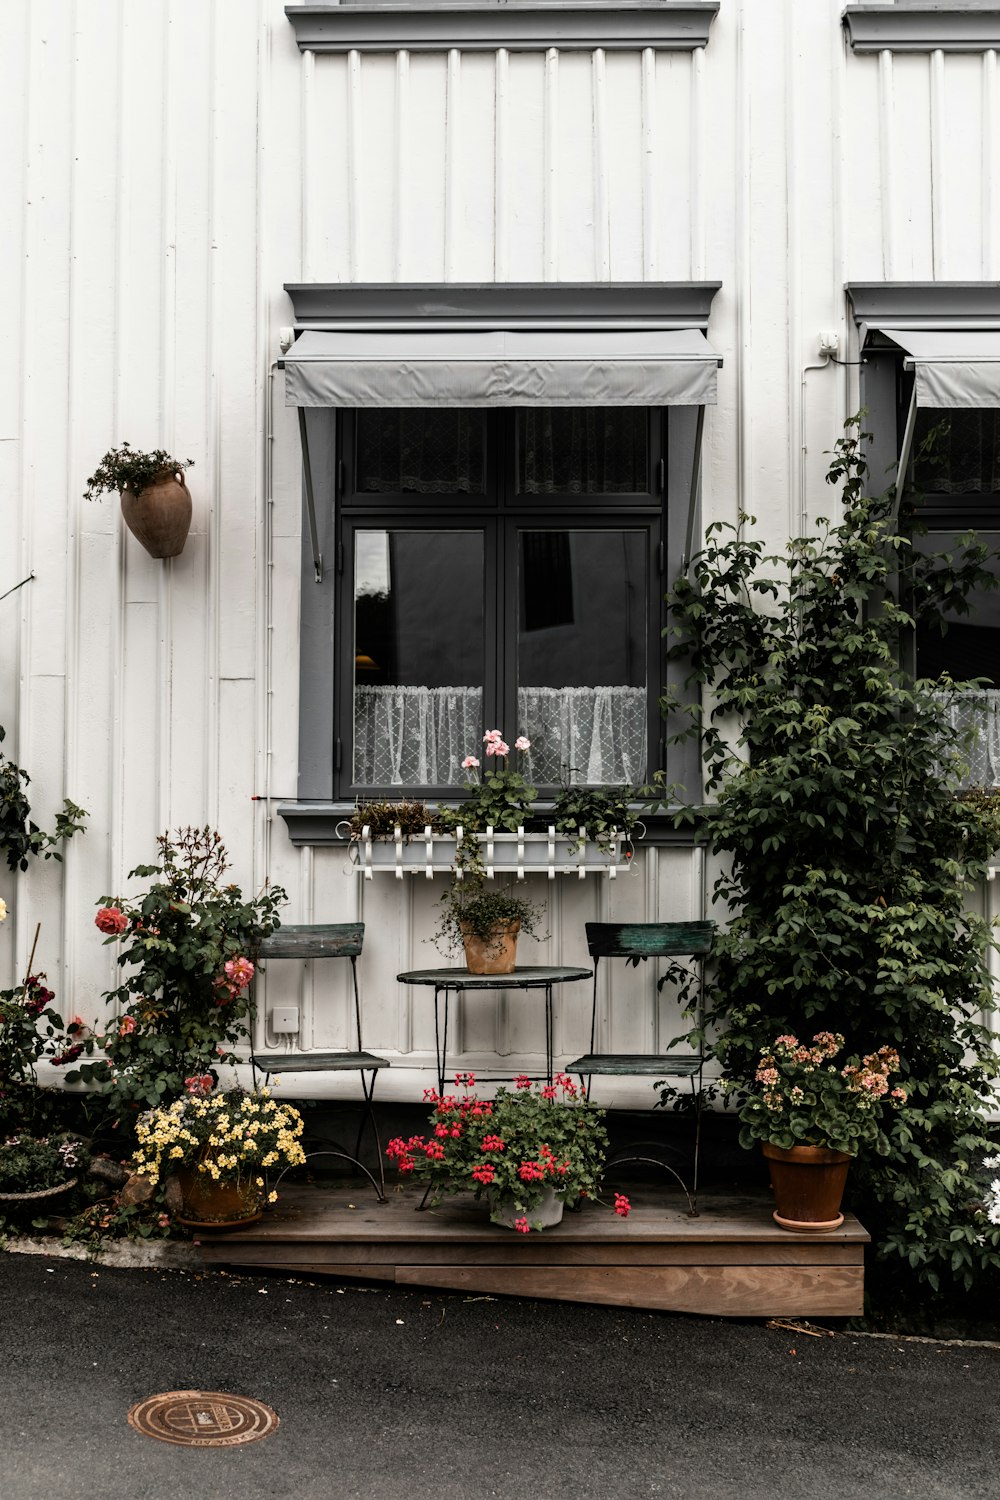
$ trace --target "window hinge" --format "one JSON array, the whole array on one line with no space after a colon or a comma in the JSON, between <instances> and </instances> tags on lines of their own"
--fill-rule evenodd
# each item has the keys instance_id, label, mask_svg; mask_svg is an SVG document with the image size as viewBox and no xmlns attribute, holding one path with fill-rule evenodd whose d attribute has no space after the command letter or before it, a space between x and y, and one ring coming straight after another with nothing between
<instances>
[{"instance_id":1,"label":"window hinge","mask_svg":"<svg viewBox=\"0 0 1000 1500\"><path fill-rule=\"evenodd\" d=\"M657 465L657 483L658 493L663 494L665 491L665 459L659 458Z\"/></svg>"},{"instance_id":2,"label":"window hinge","mask_svg":"<svg viewBox=\"0 0 1000 1500\"><path fill-rule=\"evenodd\" d=\"M338 773L341 769L342 757L342 743L340 737L335 740L335 769Z\"/></svg>"},{"instance_id":3,"label":"window hinge","mask_svg":"<svg viewBox=\"0 0 1000 1500\"><path fill-rule=\"evenodd\" d=\"M343 542L338 542L336 552L336 568L338 575L342 575L344 570L344 547Z\"/></svg>"}]
</instances>

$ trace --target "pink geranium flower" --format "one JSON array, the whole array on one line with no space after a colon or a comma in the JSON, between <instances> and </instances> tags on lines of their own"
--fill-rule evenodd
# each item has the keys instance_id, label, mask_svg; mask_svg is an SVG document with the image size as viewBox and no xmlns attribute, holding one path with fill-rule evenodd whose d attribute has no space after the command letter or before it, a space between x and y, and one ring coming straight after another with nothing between
<instances>
[{"instance_id":1,"label":"pink geranium flower","mask_svg":"<svg viewBox=\"0 0 1000 1500\"><path fill-rule=\"evenodd\" d=\"M480 762L475 756L468 755L461 763L463 769L467 770L480 767Z\"/></svg>"},{"instance_id":2,"label":"pink geranium flower","mask_svg":"<svg viewBox=\"0 0 1000 1500\"><path fill-rule=\"evenodd\" d=\"M515 740L515 748L519 751L523 752L529 750L531 743L529 739L522 735Z\"/></svg>"}]
</instances>

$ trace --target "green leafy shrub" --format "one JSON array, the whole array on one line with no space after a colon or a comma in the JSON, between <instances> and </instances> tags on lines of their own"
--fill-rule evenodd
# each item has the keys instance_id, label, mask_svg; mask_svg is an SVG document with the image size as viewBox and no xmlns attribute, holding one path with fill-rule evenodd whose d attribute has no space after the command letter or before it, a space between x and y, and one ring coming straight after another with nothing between
<instances>
[{"instance_id":1,"label":"green leafy shrub","mask_svg":"<svg viewBox=\"0 0 1000 1500\"><path fill-rule=\"evenodd\" d=\"M30 857L41 856L61 861L62 856L56 846L82 830L86 812L68 799L64 800L62 811L56 814L54 834L46 832L30 819L31 808L26 789L30 782L29 774L0 752L0 847L11 870L27 870ZM0 725L0 742L5 738L5 730Z\"/></svg>"},{"instance_id":2,"label":"green leafy shrub","mask_svg":"<svg viewBox=\"0 0 1000 1500\"><path fill-rule=\"evenodd\" d=\"M533 935L537 934L542 909L538 904L516 894L504 887L488 887L478 880L468 878L461 882L456 881L446 890L438 903L442 908L434 935L435 945L445 954L460 950L465 932L497 948L501 945L496 930L519 922L521 932Z\"/></svg>"},{"instance_id":3,"label":"green leafy shrub","mask_svg":"<svg viewBox=\"0 0 1000 1500\"><path fill-rule=\"evenodd\" d=\"M888 1157L863 1149L852 1173L854 1200L884 1259L907 1264L925 1287L970 1286L976 1273L1000 1267L1000 1234L985 1219L980 1163L992 1149L983 1111L995 1102L996 1055L985 1019L997 1008L986 961L993 933L965 902L997 841L996 805L958 794L964 745L941 705L942 682L916 681L899 666L899 642L917 613L933 620L942 599L961 600L973 583L985 581L982 547L969 538L951 558L919 558L892 524L892 498L863 499L865 467L855 418L836 447L828 479L842 486L842 514L818 536L792 540L784 556L770 557L744 528L710 527L707 545L669 597L673 658L691 663L685 689L669 689L663 705L677 711L699 686L705 703L691 709L715 803L676 815L723 858L713 897L730 912L729 928L715 939L709 1019L718 1030L717 1054L729 1081L750 1087L757 1055L779 1032L843 1031L862 1051L897 1050L907 1101L890 1123Z\"/></svg>"}]
</instances>

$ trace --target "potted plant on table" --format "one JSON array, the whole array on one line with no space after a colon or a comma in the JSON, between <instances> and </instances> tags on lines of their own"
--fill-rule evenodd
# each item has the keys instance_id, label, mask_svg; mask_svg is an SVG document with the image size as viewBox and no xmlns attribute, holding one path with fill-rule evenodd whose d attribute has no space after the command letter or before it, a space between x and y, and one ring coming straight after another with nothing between
<instances>
[{"instance_id":1,"label":"potted plant on table","mask_svg":"<svg viewBox=\"0 0 1000 1500\"><path fill-rule=\"evenodd\" d=\"M521 931L537 936L541 909L536 903L515 894L508 888L488 889L480 878L452 883L440 900L441 911L434 937L438 949L445 954L463 949L469 974L500 975L513 973L516 965L517 940Z\"/></svg>"},{"instance_id":2,"label":"potted plant on table","mask_svg":"<svg viewBox=\"0 0 1000 1500\"><path fill-rule=\"evenodd\" d=\"M831 1231L844 1222L840 1206L850 1162L863 1146L888 1155L888 1143L880 1126L883 1105L900 1106L908 1097L901 1087L890 1088L890 1076L899 1070L899 1055L887 1045L862 1058L852 1057L840 1068L832 1061L845 1045L842 1034L825 1031L816 1034L808 1046L792 1034L781 1035L760 1056L754 1079L759 1087L749 1092L740 1110L740 1142L746 1149L759 1142L767 1160L776 1202L773 1220L788 1231Z\"/></svg>"},{"instance_id":3,"label":"potted plant on table","mask_svg":"<svg viewBox=\"0 0 1000 1500\"><path fill-rule=\"evenodd\" d=\"M146 453L134 449L124 441L120 447L108 450L87 482L85 498L92 500L104 492L120 492L122 513L126 524L150 555L161 559L178 555L182 550L190 528L192 513L191 496L185 482L184 471L194 460L177 461L163 448Z\"/></svg>"},{"instance_id":4,"label":"potted plant on table","mask_svg":"<svg viewBox=\"0 0 1000 1500\"><path fill-rule=\"evenodd\" d=\"M267 1087L248 1093L238 1089L212 1094L213 1077L205 1075L188 1079L185 1095L166 1106L141 1115L137 1125L138 1147L132 1159L133 1171L154 1186L173 1177L177 1184L179 1203L175 1216L188 1227L248 1224L260 1217L264 1201L275 1202L278 1192L267 1189L267 1173L301 1164L306 1160L299 1138L304 1130L301 1115L292 1106L276 1103Z\"/></svg>"},{"instance_id":5,"label":"potted plant on table","mask_svg":"<svg viewBox=\"0 0 1000 1500\"><path fill-rule=\"evenodd\" d=\"M513 1092L501 1087L493 1100L485 1100L470 1091L476 1082L473 1074L458 1074L455 1082L465 1092L441 1096L433 1089L426 1094L433 1107L429 1135L390 1140L386 1153L400 1171L428 1181L433 1204L446 1194L472 1190L478 1200L485 1192L489 1200L492 1222L526 1233L560 1223L564 1206L583 1198L599 1198L607 1145L604 1111L592 1106L569 1075L557 1074L554 1084L535 1087L527 1076L517 1078ZM630 1210L628 1198L616 1192L613 1211L623 1218Z\"/></svg>"}]
</instances>

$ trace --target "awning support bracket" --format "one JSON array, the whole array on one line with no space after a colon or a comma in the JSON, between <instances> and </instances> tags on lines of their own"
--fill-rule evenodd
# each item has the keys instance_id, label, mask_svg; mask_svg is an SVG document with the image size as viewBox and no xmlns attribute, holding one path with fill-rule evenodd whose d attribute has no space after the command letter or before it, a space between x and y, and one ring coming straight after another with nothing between
<instances>
[{"instance_id":1,"label":"awning support bracket","mask_svg":"<svg viewBox=\"0 0 1000 1500\"><path fill-rule=\"evenodd\" d=\"M914 439L917 410L917 389L915 380L905 426L896 477L894 499L891 517L891 523L894 528L897 521Z\"/></svg>"},{"instance_id":2,"label":"awning support bracket","mask_svg":"<svg viewBox=\"0 0 1000 1500\"><path fill-rule=\"evenodd\" d=\"M697 410L697 416L692 463L692 469L682 569L683 574L687 574L690 566L694 541L695 524L699 497L705 412L705 405L700 405Z\"/></svg>"},{"instance_id":3,"label":"awning support bracket","mask_svg":"<svg viewBox=\"0 0 1000 1500\"><path fill-rule=\"evenodd\" d=\"M302 453L304 483L315 577L317 585L323 582L324 571L323 560L319 545L314 493L306 421L306 409L299 406L298 412L300 440Z\"/></svg>"}]
</instances>

